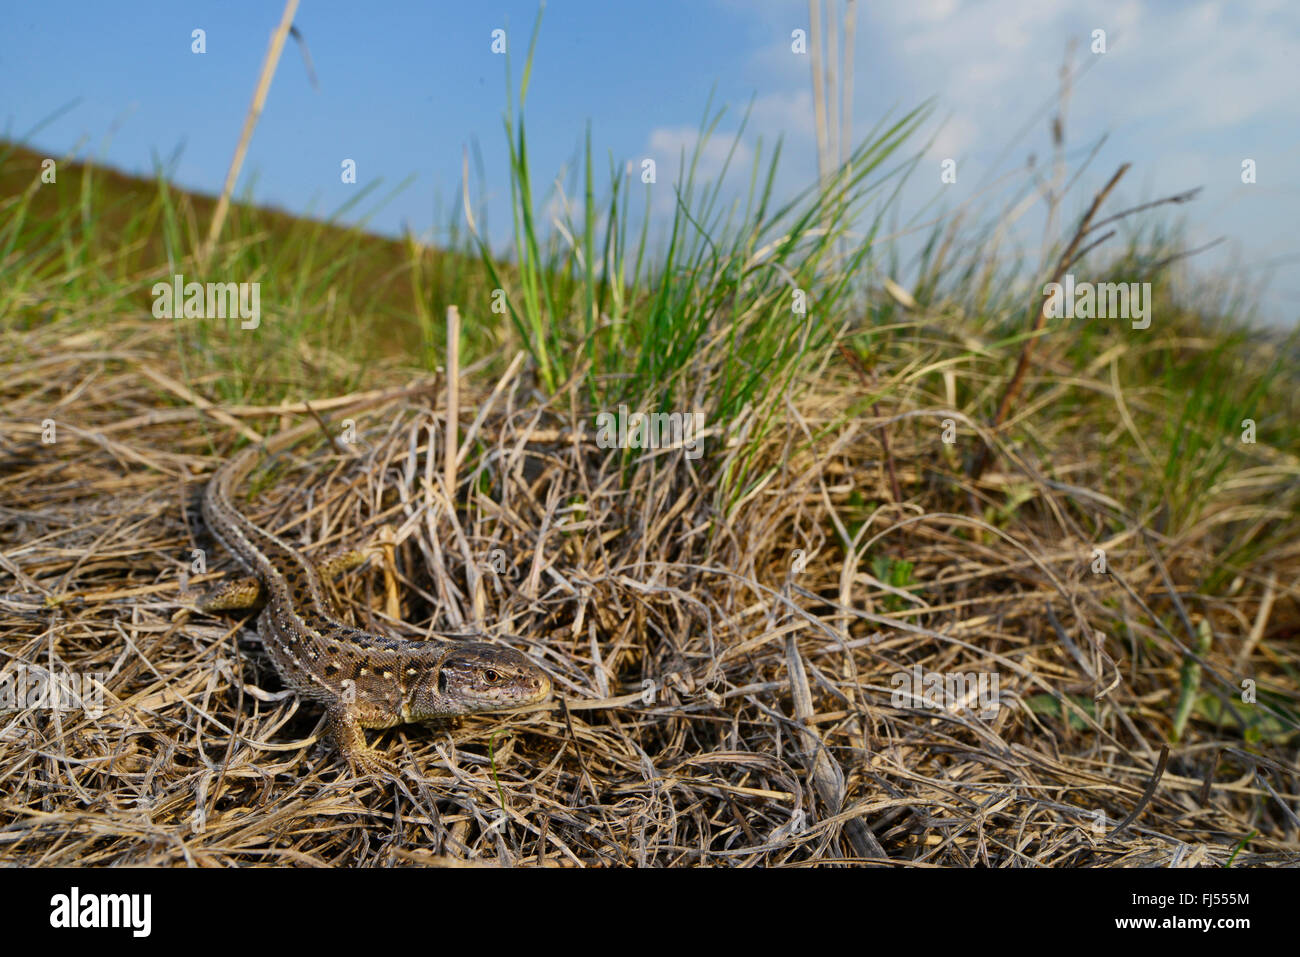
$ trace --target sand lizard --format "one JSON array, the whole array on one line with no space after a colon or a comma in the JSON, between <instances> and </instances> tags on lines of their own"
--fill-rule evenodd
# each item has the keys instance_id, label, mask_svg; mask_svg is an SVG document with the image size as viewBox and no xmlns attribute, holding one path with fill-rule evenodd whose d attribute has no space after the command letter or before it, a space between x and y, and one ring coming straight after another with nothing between
<instances>
[{"instance_id":1,"label":"sand lizard","mask_svg":"<svg viewBox=\"0 0 1300 957\"><path fill-rule=\"evenodd\" d=\"M360 564L365 555L355 551L318 567L279 537L253 523L233 505L232 491L253 469L260 456L280 450L318 427L312 422L280 434L260 445L250 445L217 470L205 489L202 506L208 528L253 576L216 591L198 604L203 611L253 607L265 599L256 627L273 663L286 685L305 697L325 703L334 738L349 763L363 772L394 771L392 763L366 744L363 729L476 713L507 711L540 702L549 696L552 684L544 671L517 650L493 644L406 640L368 632L345 624L333 614L321 577Z\"/></svg>"}]
</instances>

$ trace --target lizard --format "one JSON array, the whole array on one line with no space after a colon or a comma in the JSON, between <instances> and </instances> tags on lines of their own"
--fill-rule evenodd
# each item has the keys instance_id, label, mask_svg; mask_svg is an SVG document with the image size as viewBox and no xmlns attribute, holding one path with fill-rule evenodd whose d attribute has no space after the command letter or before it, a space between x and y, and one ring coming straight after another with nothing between
<instances>
[{"instance_id":1,"label":"lizard","mask_svg":"<svg viewBox=\"0 0 1300 957\"><path fill-rule=\"evenodd\" d=\"M250 474L260 457L283 449L320 426L313 421L247 447L217 469L203 492L202 511L207 527L252 575L206 595L197 605L204 612L250 608L265 602L257 620L257 632L284 684L300 696L325 704L333 739L351 767L365 774L395 773L395 765L365 741L364 730L479 713L510 711L544 701L552 692L548 674L526 656L513 648L481 642L402 639L351 627L338 618L325 594L322 578L359 565L366 558L362 551L347 552L318 567L282 538L252 522L234 503L234 489Z\"/></svg>"}]
</instances>

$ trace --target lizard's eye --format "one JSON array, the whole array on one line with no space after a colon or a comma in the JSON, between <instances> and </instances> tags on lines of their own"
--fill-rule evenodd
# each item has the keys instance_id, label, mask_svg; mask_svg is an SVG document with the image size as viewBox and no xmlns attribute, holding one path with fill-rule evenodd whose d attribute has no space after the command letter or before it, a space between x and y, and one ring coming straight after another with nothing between
<instances>
[{"instance_id":1,"label":"lizard's eye","mask_svg":"<svg viewBox=\"0 0 1300 957\"><path fill-rule=\"evenodd\" d=\"M501 680L501 676L496 670L489 669L484 672L484 678L488 683L495 684Z\"/></svg>"}]
</instances>

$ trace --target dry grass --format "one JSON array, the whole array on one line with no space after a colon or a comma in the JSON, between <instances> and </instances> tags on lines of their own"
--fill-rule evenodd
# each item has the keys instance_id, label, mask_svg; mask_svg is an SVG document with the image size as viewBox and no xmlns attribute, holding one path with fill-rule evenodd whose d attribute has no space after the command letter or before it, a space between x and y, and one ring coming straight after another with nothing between
<instances>
[{"instance_id":1,"label":"dry grass","mask_svg":"<svg viewBox=\"0 0 1300 957\"><path fill-rule=\"evenodd\" d=\"M254 516L324 555L342 543L387 542L387 557L339 584L341 606L355 622L409 636L482 630L531 654L552 673L557 699L550 707L448 727L371 734L402 768L401 781L356 779L329 746L318 710L276 693L280 685L248 622L215 620L186 610L191 548L205 549L215 573L234 567L201 527L195 500L205 478L230 451L239 434L279 428L277 409L226 408L221 416L178 401L186 388L149 323L73 335L57 323L9 335L0 352L0 665L106 675L104 713L29 708L0 715L0 861L31 865L477 863L558 865L805 865L885 856L908 865L1280 865L1300 862L1295 731L1287 718L1241 702L1239 682L1252 676L1275 700L1297 701L1297 558L1294 549L1246 572L1229 595L1195 595L1188 584L1215 546L1213 522L1175 542L1137 524L1099 544L1094 532L1123 513L1123 505L1045 474L1009 452L974 485L933 431L952 412L917 388L877 405L882 418L846 414L862 385L851 367L828 368L817 388L786 403L778 426L757 450L765 480L735 501L718 493L730 457L751 452L745 436L718 436L702 459L659 450L624 471L619 454L595 447L590 413L568 389L548 403L518 363L492 389L465 396L455 511L443 482L441 389L378 406L356 417L356 455L304 444L256 482ZM982 717L977 710L895 705L893 677L917 666L928 672L997 674L999 708ZM1052 475L1090 475L1100 468L1097 439L1056 446ZM1183 680L1200 702L1164 763ZM915 563L906 588L877 580L874 559ZM1199 677L1185 665L1206 627L1213 634ZM893 504L881 422L887 422L893 471L906 500ZM1005 520L985 521L983 506L1017 498ZM1111 573L1092 574L1092 548L1106 547ZM40 442L41 420L55 419L57 442ZM1223 717L1209 718L1202 698L1223 701Z\"/></svg>"}]
</instances>

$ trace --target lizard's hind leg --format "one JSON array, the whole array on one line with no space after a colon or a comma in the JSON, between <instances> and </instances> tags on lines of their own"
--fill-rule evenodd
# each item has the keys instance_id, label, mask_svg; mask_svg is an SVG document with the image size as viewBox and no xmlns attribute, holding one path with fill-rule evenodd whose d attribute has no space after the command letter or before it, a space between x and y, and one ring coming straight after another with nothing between
<instances>
[{"instance_id":1,"label":"lizard's hind leg","mask_svg":"<svg viewBox=\"0 0 1300 957\"><path fill-rule=\"evenodd\" d=\"M221 583L199 599L196 604L199 610L206 612L253 609L265 602L265 590L258 576L244 576ZM321 578L330 580L365 563L369 557L368 553L362 550L351 549L331 555L316 566Z\"/></svg>"},{"instance_id":2,"label":"lizard's hind leg","mask_svg":"<svg viewBox=\"0 0 1300 957\"><path fill-rule=\"evenodd\" d=\"M257 576L247 576L224 582L213 589L199 599L196 607L205 612L252 609L261 604L265 598L263 586Z\"/></svg>"},{"instance_id":3,"label":"lizard's hind leg","mask_svg":"<svg viewBox=\"0 0 1300 957\"><path fill-rule=\"evenodd\" d=\"M363 549L349 549L344 551L333 554L317 564L318 573L325 579L333 579L346 572L361 566L370 558L371 553Z\"/></svg>"}]
</instances>

